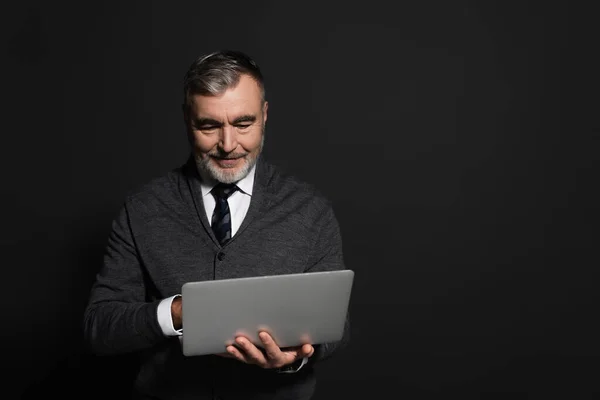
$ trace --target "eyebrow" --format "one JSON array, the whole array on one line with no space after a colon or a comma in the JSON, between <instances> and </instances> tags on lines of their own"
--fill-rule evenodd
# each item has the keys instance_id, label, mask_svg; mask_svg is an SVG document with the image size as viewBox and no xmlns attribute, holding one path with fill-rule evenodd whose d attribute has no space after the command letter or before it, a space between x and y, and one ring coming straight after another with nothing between
<instances>
[{"instance_id":1,"label":"eyebrow","mask_svg":"<svg viewBox=\"0 0 600 400\"><path fill-rule=\"evenodd\" d=\"M197 126L217 126L219 127L223 125L223 123L214 119L210 118L198 118L193 122ZM237 118L233 121L232 125L234 125L246 122L254 122L258 119L255 115L244 115Z\"/></svg>"},{"instance_id":2,"label":"eyebrow","mask_svg":"<svg viewBox=\"0 0 600 400\"><path fill-rule=\"evenodd\" d=\"M245 122L255 122L257 118L256 117L255 115L244 115L235 119L233 122L234 125L237 124Z\"/></svg>"},{"instance_id":3,"label":"eyebrow","mask_svg":"<svg viewBox=\"0 0 600 400\"><path fill-rule=\"evenodd\" d=\"M209 118L196 118L194 121L194 125L199 126L220 126L223 124L222 123L216 120Z\"/></svg>"}]
</instances>

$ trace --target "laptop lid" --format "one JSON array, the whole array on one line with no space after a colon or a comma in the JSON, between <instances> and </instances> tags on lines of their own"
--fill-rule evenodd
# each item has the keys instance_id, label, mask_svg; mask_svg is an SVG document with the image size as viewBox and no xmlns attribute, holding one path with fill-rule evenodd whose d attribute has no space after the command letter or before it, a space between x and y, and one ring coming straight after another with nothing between
<instances>
[{"instance_id":1,"label":"laptop lid","mask_svg":"<svg viewBox=\"0 0 600 400\"><path fill-rule=\"evenodd\" d=\"M193 356L222 353L226 351L226 346L232 344L237 335L244 335L256 345L262 348L262 343L258 337L259 331L264 330L270 333L279 347L295 346L307 343L316 344L337 341L342 338L344 327L354 276L353 270L331 271L265 276L209 281L189 282L182 285L182 346L184 355Z\"/></svg>"}]
</instances>

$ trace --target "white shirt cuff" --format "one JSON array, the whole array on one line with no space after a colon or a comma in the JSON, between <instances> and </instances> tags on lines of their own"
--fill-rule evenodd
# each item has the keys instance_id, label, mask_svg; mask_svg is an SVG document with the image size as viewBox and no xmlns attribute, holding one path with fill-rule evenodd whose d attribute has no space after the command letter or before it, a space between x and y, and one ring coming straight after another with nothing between
<instances>
[{"instance_id":1,"label":"white shirt cuff","mask_svg":"<svg viewBox=\"0 0 600 400\"><path fill-rule=\"evenodd\" d=\"M280 373L295 373L299 371L308 361L308 357L304 357L301 364L300 365L297 369L293 370L287 370L277 371Z\"/></svg>"},{"instance_id":2,"label":"white shirt cuff","mask_svg":"<svg viewBox=\"0 0 600 400\"><path fill-rule=\"evenodd\" d=\"M157 310L157 314L158 322L164 335L167 336L182 336L182 330L175 330L173 324L171 312L171 308L172 302L176 297L180 297L180 295L175 295L168 298L163 299L159 304Z\"/></svg>"}]
</instances>

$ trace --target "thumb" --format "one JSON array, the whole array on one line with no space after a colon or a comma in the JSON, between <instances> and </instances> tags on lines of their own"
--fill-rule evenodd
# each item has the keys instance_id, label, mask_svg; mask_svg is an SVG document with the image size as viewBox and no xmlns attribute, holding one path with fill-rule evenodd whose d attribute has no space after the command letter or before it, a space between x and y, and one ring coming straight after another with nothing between
<instances>
[{"instance_id":1,"label":"thumb","mask_svg":"<svg viewBox=\"0 0 600 400\"><path fill-rule=\"evenodd\" d=\"M309 344L306 344L302 346L299 352L298 357L311 357L314 353L314 348L313 346Z\"/></svg>"}]
</instances>

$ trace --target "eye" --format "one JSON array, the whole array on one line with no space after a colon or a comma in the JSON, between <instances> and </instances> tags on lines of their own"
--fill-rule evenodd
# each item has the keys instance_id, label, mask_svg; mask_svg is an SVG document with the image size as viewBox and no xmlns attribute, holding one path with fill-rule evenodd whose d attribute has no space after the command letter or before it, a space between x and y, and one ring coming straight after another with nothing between
<instances>
[{"instance_id":1,"label":"eye","mask_svg":"<svg viewBox=\"0 0 600 400\"><path fill-rule=\"evenodd\" d=\"M212 132L210 131L215 131L217 128L218 130L218 126L210 125L203 125L201 126L196 126L197 131L198 130Z\"/></svg>"},{"instance_id":2,"label":"eye","mask_svg":"<svg viewBox=\"0 0 600 400\"><path fill-rule=\"evenodd\" d=\"M251 124L238 124L236 125L235 125L238 129L243 130L250 128L253 125Z\"/></svg>"}]
</instances>

